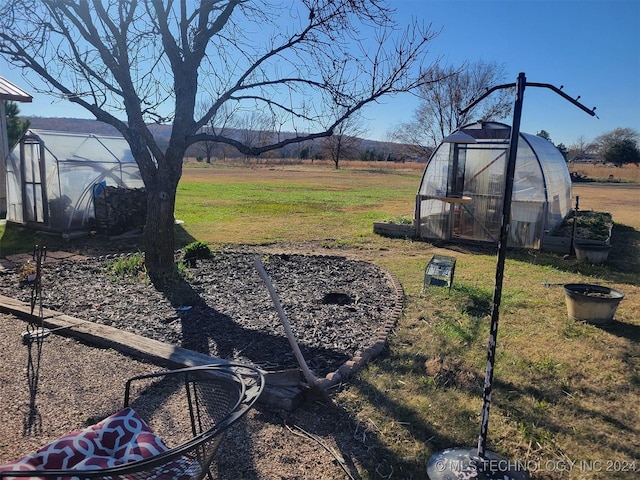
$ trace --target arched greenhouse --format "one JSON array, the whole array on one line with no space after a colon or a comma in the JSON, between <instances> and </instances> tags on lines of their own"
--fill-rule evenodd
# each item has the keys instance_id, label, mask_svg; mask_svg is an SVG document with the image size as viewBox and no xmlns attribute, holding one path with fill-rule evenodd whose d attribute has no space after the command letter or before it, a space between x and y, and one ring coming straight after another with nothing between
<instances>
[{"instance_id":1,"label":"arched greenhouse","mask_svg":"<svg viewBox=\"0 0 640 480\"><path fill-rule=\"evenodd\" d=\"M140 172L127 143L123 137L58 132L39 130L29 130L5 160L7 183L7 221L34 229L56 232L85 231L96 230L101 233L119 234L143 224L146 212L146 199Z\"/></svg>"},{"instance_id":2,"label":"arched greenhouse","mask_svg":"<svg viewBox=\"0 0 640 480\"><path fill-rule=\"evenodd\" d=\"M500 235L506 167L511 126L494 122L480 122L462 127L448 137L434 151L425 168L416 201L415 224L418 238L456 241L497 243ZM558 149L544 138L520 132L515 171L510 224L509 247L541 248L544 236L562 221L570 211L572 194L570 176L565 159Z\"/></svg>"}]
</instances>

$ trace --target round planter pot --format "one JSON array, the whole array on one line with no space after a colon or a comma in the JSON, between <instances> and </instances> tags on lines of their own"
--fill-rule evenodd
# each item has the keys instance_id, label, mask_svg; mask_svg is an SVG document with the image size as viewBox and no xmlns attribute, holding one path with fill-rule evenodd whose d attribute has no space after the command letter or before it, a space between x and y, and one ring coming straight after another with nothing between
<instances>
[{"instance_id":1,"label":"round planter pot","mask_svg":"<svg viewBox=\"0 0 640 480\"><path fill-rule=\"evenodd\" d=\"M575 246L576 258L581 261L586 261L596 265L604 262L607 260L612 245L583 244L576 244Z\"/></svg>"},{"instance_id":2,"label":"round planter pot","mask_svg":"<svg viewBox=\"0 0 640 480\"><path fill-rule=\"evenodd\" d=\"M598 285L588 284L564 284L564 290L568 316L572 319L598 325L611 323L618 305L624 297L624 293L618 290Z\"/></svg>"}]
</instances>

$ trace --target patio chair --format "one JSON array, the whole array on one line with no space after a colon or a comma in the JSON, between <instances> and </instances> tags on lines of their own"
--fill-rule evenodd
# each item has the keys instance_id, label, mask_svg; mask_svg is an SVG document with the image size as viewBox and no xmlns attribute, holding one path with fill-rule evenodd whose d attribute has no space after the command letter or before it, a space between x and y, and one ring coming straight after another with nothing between
<instances>
[{"instance_id":1,"label":"patio chair","mask_svg":"<svg viewBox=\"0 0 640 480\"><path fill-rule=\"evenodd\" d=\"M101 479L178 479L182 480L201 479L208 473L216 452L228 429L254 405L264 388L264 375L256 368L235 364L191 367L133 377L125 383L124 409L89 427L69 434L50 443L32 454L0 467L0 479L22 478ZM177 436L184 438L177 446L171 447L157 434L156 427L173 438ZM142 417L153 419L149 425Z\"/></svg>"}]
</instances>

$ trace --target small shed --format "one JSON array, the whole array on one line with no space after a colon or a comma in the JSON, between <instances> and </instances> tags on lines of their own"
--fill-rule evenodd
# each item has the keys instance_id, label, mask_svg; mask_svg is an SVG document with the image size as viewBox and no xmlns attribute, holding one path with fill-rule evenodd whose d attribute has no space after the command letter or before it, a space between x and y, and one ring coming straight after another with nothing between
<instances>
[{"instance_id":1,"label":"small shed","mask_svg":"<svg viewBox=\"0 0 640 480\"><path fill-rule=\"evenodd\" d=\"M36 130L29 130L6 159L7 185L7 221L44 231L61 232L97 230L101 233L119 234L144 224L146 212L146 200L141 176L128 144L123 137Z\"/></svg>"},{"instance_id":2,"label":"small shed","mask_svg":"<svg viewBox=\"0 0 640 480\"><path fill-rule=\"evenodd\" d=\"M418 238L454 241L497 243L500 235L506 168L511 127L498 122L479 122L462 127L440 144L432 154L425 168L416 201L415 218L416 234ZM564 157L556 147L544 138L521 132L518 143L511 211L509 246L541 249L544 234L562 222L571 209L572 196L570 175Z\"/></svg>"}]
</instances>

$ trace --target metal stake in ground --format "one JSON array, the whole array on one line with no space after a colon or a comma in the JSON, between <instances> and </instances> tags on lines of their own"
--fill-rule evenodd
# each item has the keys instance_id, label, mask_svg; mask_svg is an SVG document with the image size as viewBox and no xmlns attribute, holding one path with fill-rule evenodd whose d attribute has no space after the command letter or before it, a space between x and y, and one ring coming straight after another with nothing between
<instances>
[{"instance_id":1,"label":"metal stake in ground","mask_svg":"<svg viewBox=\"0 0 640 480\"><path fill-rule=\"evenodd\" d=\"M575 254L575 241L577 229L579 209L579 196L576 196L573 220L571 240L569 254Z\"/></svg>"},{"instance_id":2,"label":"metal stake in ground","mask_svg":"<svg viewBox=\"0 0 640 480\"><path fill-rule=\"evenodd\" d=\"M46 259L46 246L35 245L33 255L36 271L33 279L31 283L31 295L30 308L31 317L28 322L27 331L22 334L23 343L28 344L37 339L43 338L49 335L49 331L44 328L42 296L42 266ZM38 317L37 321L33 319L34 311L37 304L38 308Z\"/></svg>"}]
</instances>

